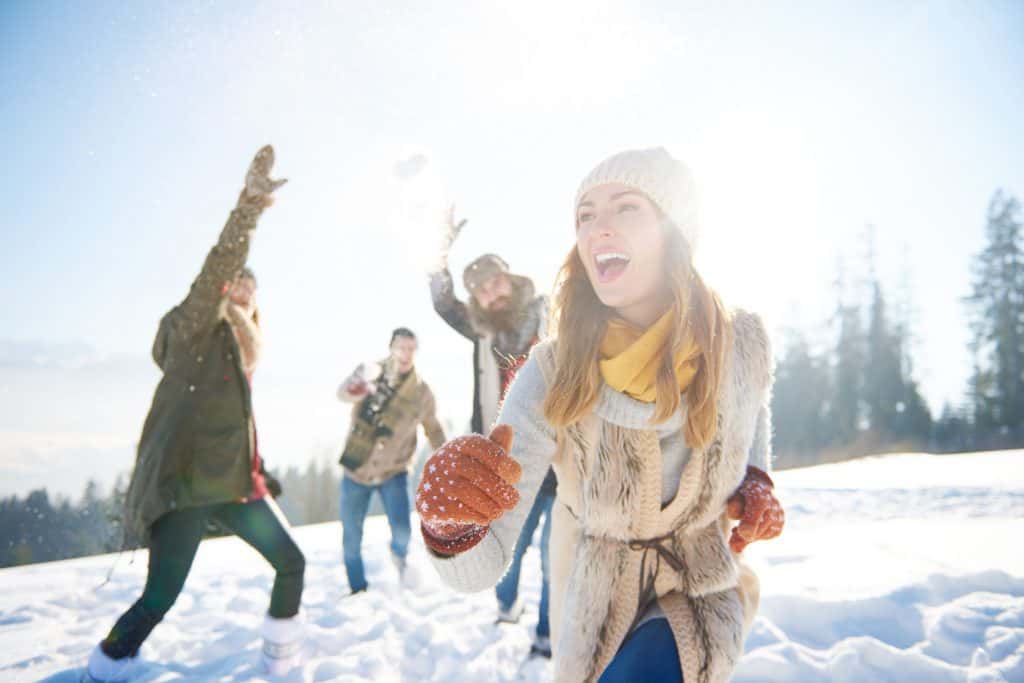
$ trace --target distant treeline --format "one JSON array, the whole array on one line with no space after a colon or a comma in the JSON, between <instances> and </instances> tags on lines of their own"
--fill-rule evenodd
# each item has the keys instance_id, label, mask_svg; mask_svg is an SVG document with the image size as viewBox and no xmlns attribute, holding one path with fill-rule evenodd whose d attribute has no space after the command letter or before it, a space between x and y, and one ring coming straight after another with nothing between
<instances>
[{"instance_id":1,"label":"distant treeline","mask_svg":"<svg viewBox=\"0 0 1024 683\"><path fill-rule=\"evenodd\" d=\"M123 503L123 483L120 477L112 492L104 497L97 483L89 481L80 500L76 504L61 496L52 500L45 489L32 491L25 498L13 497L0 499L0 567L58 560L73 557L111 552L120 548L122 538L120 516Z\"/></svg>"},{"instance_id":2,"label":"distant treeline","mask_svg":"<svg viewBox=\"0 0 1024 683\"><path fill-rule=\"evenodd\" d=\"M895 297L886 291L876 274L872 232L865 234L864 276L852 283L840 266L834 286L838 297L833 317L817 331L791 330L777 343L777 373L773 399L775 465L780 468L816 464L872 453L912 450L947 452L1024 447L1024 241L1018 200L998 191L989 203L983 251L972 257L972 282L961 303L969 314L973 368L961 402L944 406L939 416L933 416L920 393L914 370L915 333L913 329L909 287L903 287ZM119 478L110 493L104 496L95 482L88 482L79 501L51 497L45 489L0 500L0 567L116 551L122 547L121 517L124 497L124 478ZM305 468L292 467L279 476L284 492L278 503L293 526L338 519L340 470L334 449L317 453ZM426 453L422 449L409 484L413 488ZM370 514L382 514L379 500L374 496Z\"/></svg>"},{"instance_id":3,"label":"distant treeline","mask_svg":"<svg viewBox=\"0 0 1024 683\"><path fill-rule=\"evenodd\" d=\"M32 491L24 498L17 496L0 499L0 567L29 564L113 552L129 548L123 547L122 518L125 489L125 477L118 477L111 491L105 494L95 481L88 481L80 499L76 502L62 496L53 497L44 489ZM341 470L336 461L336 453L323 451L314 455L305 468L291 467L277 477L282 484L283 494L277 501L286 517L293 526L338 520L339 511L339 487ZM378 495L371 499L370 515L384 514ZM418 474L427 453L421 449L414 470ZM209 536L221 535L223 531L211 526ZM419 480L410 476L410 488L414 488Z\"/></svg>"},{"instance_id":4,"label":"distant treeline","mask_svg":"<svg viewBox=\"0 0 1024 683\"><path fill-rule=\"evenodd\" d=\"M866 276L851 284L840 266L835 284L837 302L832 318L814 337L830 340L816 346L804 330L790 330L777 348L777 373L773 401L775 462L778 467L809 465L872 453L912 450L950 452L1022 447L1024 443L1024 241L1018 200L1000 191L995 193L988 206L984 249L972 258L972 280L960 303L968 313L972 335L969 350L973 359L972 373L961 402L946 404L938 416L933 416L921 396L914 372L914 339L909 288L905 286L895 298L885 291L876 273L872 230L864 238Z\"/></svg>"}]
</instances>

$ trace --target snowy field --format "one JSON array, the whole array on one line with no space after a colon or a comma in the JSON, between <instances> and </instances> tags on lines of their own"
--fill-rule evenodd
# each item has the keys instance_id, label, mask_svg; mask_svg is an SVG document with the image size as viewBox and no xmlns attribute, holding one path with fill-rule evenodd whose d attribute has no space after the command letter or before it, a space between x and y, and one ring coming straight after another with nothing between
<instances>
[{"instance_id":1,"label":"snowy field","mask_svg":"<svg viewBox=\"0 0 1024 683\"><path fill-rule=\"evenodd\" d=\"M748 552L762 581L762 606L735 681L1024 683L1024 451L958 456L898 455L779 473L776 478L789 520L782 538L754 545ZM340 560L340 526L336 523L299 528L295 533L309 560L303 608L308 627L306 664L284 681L546 681L551 678L545 660L524 663L536 617L540 565L534 549L526 558L522 591L529 607L520 625L495 626L493 594L457 595L440 586L417 541L410 556L419 580L400 588L386 550L387 528L383 518L371 518L364 539L371 591L350 599ZM125 552L109 584L101 585L114 559L112 555L0 570L0 681L77 681L90 649L142 590L146 552L136 552L132 564ZM234 538L204 542L181 598L142 650L139 681L211 680L226 681L260 680L258 628L268 601L271 572L256 553Z\"/></svg>"}]
</instances>

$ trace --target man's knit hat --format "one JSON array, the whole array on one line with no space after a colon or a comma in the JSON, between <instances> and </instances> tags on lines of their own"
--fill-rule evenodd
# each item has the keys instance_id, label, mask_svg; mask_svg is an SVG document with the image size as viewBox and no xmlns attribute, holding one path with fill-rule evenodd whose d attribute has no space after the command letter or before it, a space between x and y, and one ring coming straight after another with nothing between
<instances>
[{"instance_id":1,"label":"man's knit hat","mask_svg":"<svg viewBox=\"0 0 1024 683\"><path fill-rule=\"evenodd\" d=\"M496 254L485 254L472 261L465 269L463 275L463 282L467 291L471 292L488 279L496 275L510 273L508 264Z\"/></svg>"},{"instance_id":2,"label":"man's knit hat","mask_svg":"<svg viewBox=\"0 0 1024 683\"><path fill-rule=\"evenodd\" d=\"M601 162L584 178L577 192L574 209L578 207L585 193L597 186L612 183L621 183L644 193L680 231L692 251L696 250L699 234L698 210L695 185L689 169L682 163L671 156L663 147L638 150L630 150L618 153Z\"/></svg>"}]
</instances>

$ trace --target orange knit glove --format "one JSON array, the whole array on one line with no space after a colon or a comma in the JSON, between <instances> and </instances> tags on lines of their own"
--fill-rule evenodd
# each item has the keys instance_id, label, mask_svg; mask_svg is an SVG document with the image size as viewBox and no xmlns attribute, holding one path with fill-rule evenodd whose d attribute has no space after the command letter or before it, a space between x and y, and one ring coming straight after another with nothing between
<instances>
[{"instance_id":1,"label":"orange knit glove","mask_svg":"<svg viewBox=\"0 0 1024 683\"><path fill-rule=\"evenodd\" d=\"M443 445L427 460L417 492L416 506L421 518L421 532L428 547L442 555L454 555L468 550L483 539L491 523L518 503L519 495L514 486L521 478L521 466L507 455L514 435L510 426L498 425L488 438L475 434L456 438Z\"/></svg>"},{"instance_id":2,"label":"orange knit glove","mask_svg":"<svg viewBox=\"0 0 1024 683\"><path fill-rule=\"evenodd\" d=\"M727 513L730 518L741 521L732 531L729 543L734 553L741 553L749 543L760 540L766 540L779 536L783 530L785 515L780 503L772 492L774 485L768 474L753 466L748 466L745 478L738 489L727 501Z\"/></svg>"}]
</instances>

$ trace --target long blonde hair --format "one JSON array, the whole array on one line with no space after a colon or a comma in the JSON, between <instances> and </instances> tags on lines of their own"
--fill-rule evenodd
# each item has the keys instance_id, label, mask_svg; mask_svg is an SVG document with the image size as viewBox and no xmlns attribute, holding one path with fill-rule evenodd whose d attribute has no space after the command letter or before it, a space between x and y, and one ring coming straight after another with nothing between
<instances>
[{"instance_id":1,"label":"long blonde hair","mask_svg":"<svg viewBox=\"0 0 1024 683\"><path fill-rule=\"evenodd\" d=\"M707 285L693 267L691 252L682 234L663 217L662 226L666 234L664 267L672 298L671 316L676 322L671 331L656 378L655 422L664 422L680 408L681 398L672 358L685 338L688 324L700 349L697 373L686 391L687 411L684 434L689 447L705 447L714 436L717 426L717 397L725 354L731 342L731 327L728 314L718 295ZM550 328L557 333L556 374L544 402L544 415L556 430L573 425L585 416L597 402L601 382L599 373L600 347L607 323L615 312L599 300L590 282L575 245L559 271L553 303Z\"/></svg>"}]
</instances>

